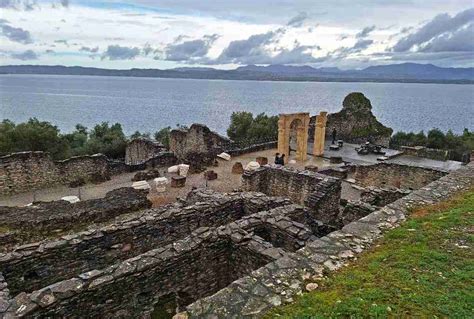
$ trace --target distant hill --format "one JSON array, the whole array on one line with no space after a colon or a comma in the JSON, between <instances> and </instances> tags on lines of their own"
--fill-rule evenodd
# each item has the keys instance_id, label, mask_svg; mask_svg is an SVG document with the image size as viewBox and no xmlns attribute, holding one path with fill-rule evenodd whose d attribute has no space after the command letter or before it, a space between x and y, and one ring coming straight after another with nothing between
<instances>
[{"instance_id":1,"label":"distant hill","mask_svg":"<svg viewBox=\"0 0 474 319\"><path fill-rule=\"evenodd\" d=\"M211 68L187 67L163 70L157 69L140 69L136 68L125 70L84 67L78 67L30 65L20 65L0 66L0 74L40 74L73 75L120 76L147 77L178 78L209 79L250 80L295 81L379 82L411 82L434 83L474 83L474 68L444 68L429 64L403 63L387 65L373 66L360 70L341 70L335 67L315 68L309 66L275 65L263 66L251 65L239 67L233 70L223 70Z\"/></svg>"}]
</instances>

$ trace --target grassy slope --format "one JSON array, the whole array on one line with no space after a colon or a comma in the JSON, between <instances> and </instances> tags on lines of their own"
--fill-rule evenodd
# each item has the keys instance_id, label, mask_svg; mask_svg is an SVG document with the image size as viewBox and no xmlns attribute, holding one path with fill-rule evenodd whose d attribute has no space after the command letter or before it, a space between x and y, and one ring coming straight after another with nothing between
<instances>
[{"instance_id":1,"label":"grassy slope","mask_svg":"<svg viewBox=\"0 0 474 319\"><path fill-rule=\"evenodd\" d=\"M409 219L399 228L389 231L377 244L349 266L319 282L320 287L315 291L305 294L289 305L278 308L267 314L265 318L421 318L474 318L474 255L472 247L474 239L474 192L471 191L443 203L414 211Z\"/></svg>"}]
</instances>

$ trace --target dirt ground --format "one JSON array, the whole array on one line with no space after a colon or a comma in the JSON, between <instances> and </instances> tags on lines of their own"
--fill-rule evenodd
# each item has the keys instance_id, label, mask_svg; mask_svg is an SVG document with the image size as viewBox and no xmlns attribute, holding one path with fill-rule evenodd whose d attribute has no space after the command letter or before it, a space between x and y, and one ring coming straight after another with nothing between
<instances>
[{"instance_id":1,"label":"dirt ground","mask_svg":"<svg viewBox=\"0 0 474 319\"><path fill-rule=\"evenodd\" d=\"M240 187L241 183L241 175L231 174L231 169L234 163L238 161L242 163L244 167L251 161L255 161L256 157L263 156L268 158L269 163L273 163L276 149L268 150L245 154L234 157L229 161L218 159L219 166L208 168L215 171L219 177L215 180L211 181L206 181L202 173L198 174L188 174L185 187L181 188L171 188L168 183L166 193L157 193L151 180L149 182L152 187L149 196L154 206L158 206L175 201L177 197L184 197L194 187L207 187L220 192L230 192ZM33 191L6 197L0 197L0 205L17 206L26 205L34 201L49 201L58 200L62 197L72 195L77 196L84 200L104 197L106 193L114 189L122 187L130 187L132 184L131 179L136 172L113 176L111 180L97 185L89 184L79 188L70 188L66 186L61 186ZM287 165L302 169L306 165L315 165L321 168L326 167L331 165L328 160L321 158L314 158L308 155L308 159L305 163L299 162ZM161 175L170 179L173 174L167 173L167 168L160 168Z\"/></svg>"}]
</instances>

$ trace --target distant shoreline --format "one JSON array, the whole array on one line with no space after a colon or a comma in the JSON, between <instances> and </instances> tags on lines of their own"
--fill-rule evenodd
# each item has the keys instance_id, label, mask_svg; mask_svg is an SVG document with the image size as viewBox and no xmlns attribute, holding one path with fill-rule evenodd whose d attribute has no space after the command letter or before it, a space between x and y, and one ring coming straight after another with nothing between
<instances>
[{"instance_id":1,"label":"distant shoreline","mask_svg":"<svg viewBox=\"0 0 474 319\"><path fill-rule=\"evenodd\" d=\"M130 69L126 70L76 67L54 66L0 66L0 75L47 75L100 76L151 78L183 79L212 80L262 81L287 82L322 82L363 83L410 83L433 84L474 84L474 80L436 79L395 78L390 78L385 76L377 77L345 76L338 74L327 76L318 76L284 75L262 72L211 69L199 70L193 69L185 70L169 69L171 70L149 69Z\"/></svg>"}]
</instances>

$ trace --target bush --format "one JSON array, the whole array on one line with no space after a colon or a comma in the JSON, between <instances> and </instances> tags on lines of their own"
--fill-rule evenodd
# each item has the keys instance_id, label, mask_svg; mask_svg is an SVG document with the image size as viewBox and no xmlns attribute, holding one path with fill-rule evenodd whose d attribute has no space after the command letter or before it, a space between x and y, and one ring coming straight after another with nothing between
<instances>
[{"instance_id":1,"label":"bush","mask_svg":"<svg viewBox=\"0 0 474 319\"><path fill-rule=\"evenodd\" d=\"M170 139L170 134L171 130L172 130L170 126L163 128L155 133L154 136L155 140L156 140L161 143L168 149L169 149Z\"/></svg>"},{"instance_id":2,"label":"bush","mask_svg":"<svg viewBox=\"0 0 474 319\"><path fill-rule=\"evenodd\" d=\"M63 159L73 156L100 153L104 154L112 158L122 158L124 157L127 140L123 132L121 125L117 123L110 126L107 122L97 125L89 132L87 128L82 125L78 124L73 132L66 134L61 134L57 127L48 122L40 121L36 118L32 118L26 122L17 125L9 120L5 120L0 123L0 154L5 154L23 151L42 151L49 152L54 159Z\"/></svg>"},{"instance_id":3,"label":"bush","mask_svg":"<svg viewBox=\"0 0 474 319\"><path fill-rule=\"evenodd\" d=\"M445 135L441 130L435 128L430 130L426 136L423 131L416 134L412 132L408 133L402 132L398 132L391 137L390 144L390 148L398 149L402 146L424 146L430 148L448 150L450 151L450 159L459 161L463 161L463 154L468 153L472 150L474 150L474 133L465 128L462 135L457 135L450 130L449 129Z\"/></svg>"}]
</instances>

